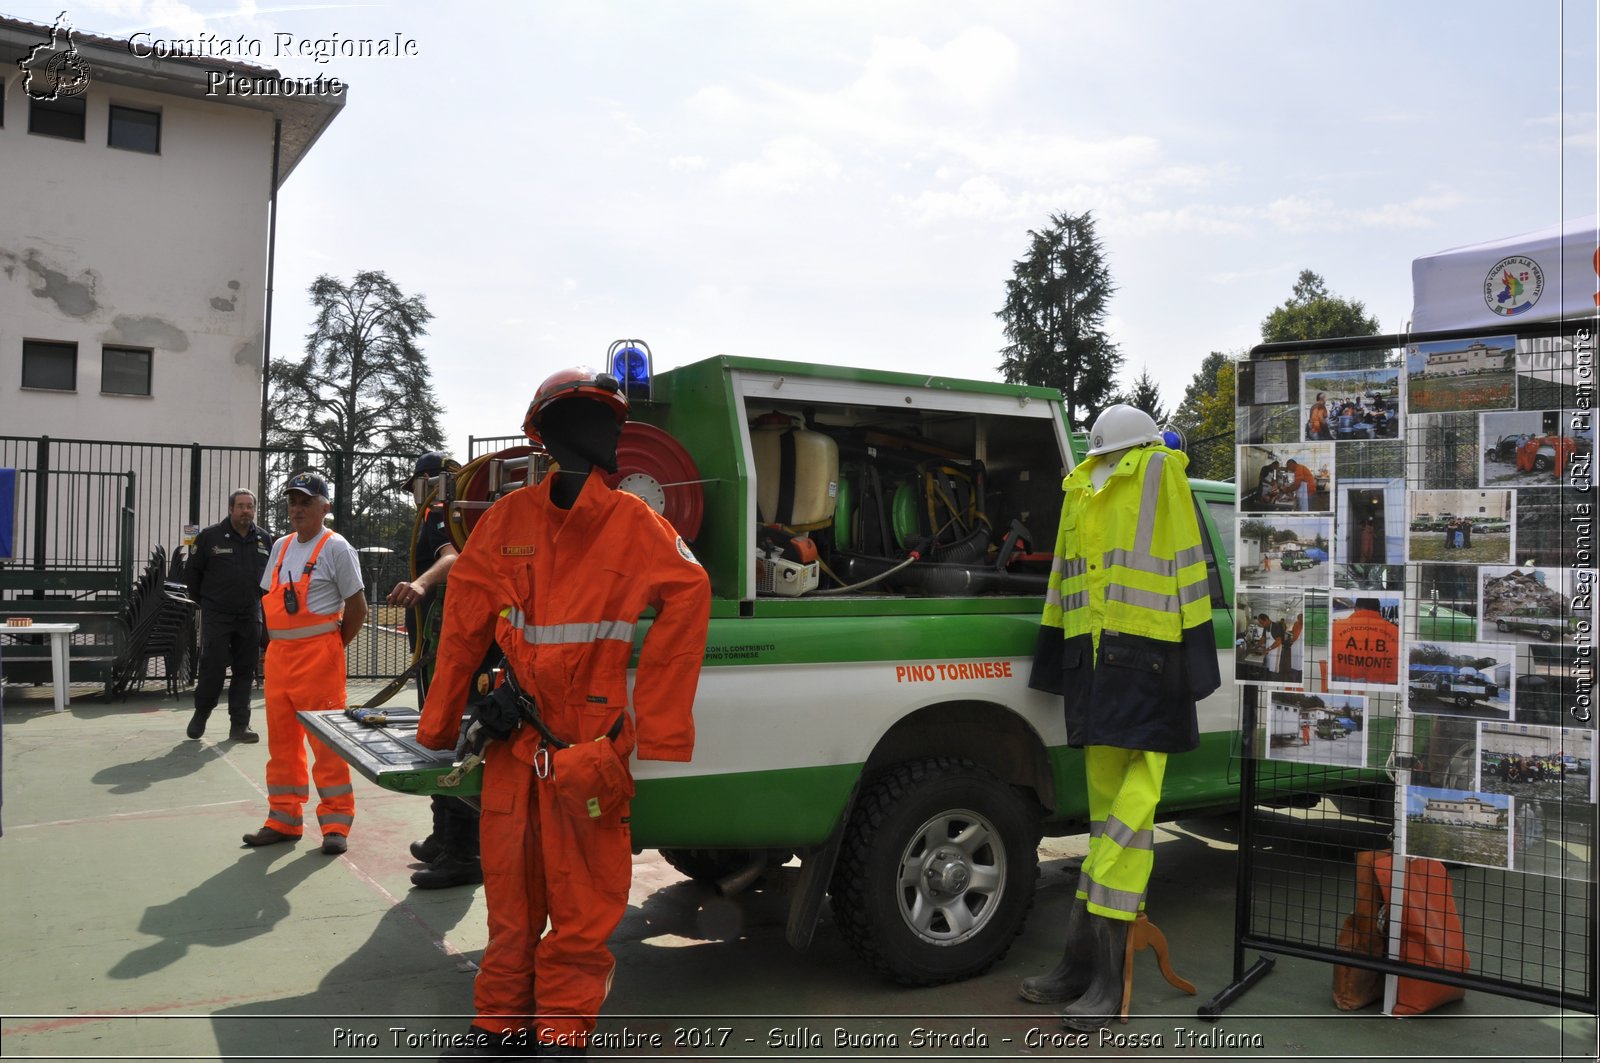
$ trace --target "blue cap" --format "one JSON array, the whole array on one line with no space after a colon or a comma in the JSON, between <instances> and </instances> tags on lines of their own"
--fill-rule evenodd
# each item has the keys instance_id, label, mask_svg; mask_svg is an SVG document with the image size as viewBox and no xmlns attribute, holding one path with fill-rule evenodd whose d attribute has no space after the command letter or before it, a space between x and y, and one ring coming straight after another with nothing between
<instances>
[{"instance_id":1,"label":"blue cap","mask_svg":"<svg viewBox=\"0 0 1600 1063\"><path fill-rule=\"evenodd\" d=\"M299 492L313 497L332 498L327 483L323 477L308 471L295 474L287 483L284 494Z\"/></svg>"}]
</instances>

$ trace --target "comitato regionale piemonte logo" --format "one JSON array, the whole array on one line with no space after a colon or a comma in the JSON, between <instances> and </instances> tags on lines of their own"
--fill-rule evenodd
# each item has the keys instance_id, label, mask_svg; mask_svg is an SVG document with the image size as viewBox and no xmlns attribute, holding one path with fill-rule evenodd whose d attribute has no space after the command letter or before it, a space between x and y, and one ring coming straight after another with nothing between
<instances>
[{"instance_id":1,"label":"comitato regionale piemonte logo","mask_svg":"<svg viewBox=\"0 0 1600 1063\"><path fill-rule=\"evenodd\" d=\"M53 101L80 95L86 90L91 79L90 67L77 50L72 40L73 27L64 10L57 16L49 40L30 48L28 54L19 61L19 66L24 72L23 87L26 96L39 101Z\"/></svg>"}]
</instances>

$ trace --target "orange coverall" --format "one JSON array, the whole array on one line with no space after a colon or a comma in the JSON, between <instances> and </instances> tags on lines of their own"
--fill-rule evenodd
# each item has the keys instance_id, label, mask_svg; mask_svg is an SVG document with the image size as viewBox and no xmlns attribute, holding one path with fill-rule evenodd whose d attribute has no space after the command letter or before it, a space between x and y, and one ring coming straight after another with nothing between
<instances>
[{"instance_id":1,"label":"orange coverall","mask_svg":"<svg viewBox=\"0 0 1600 1063\"><path fill-rule=\"evenodd\" d=\"M269 640L266 657L265 690L269 757L266 768L269 810L265 825L296 838L303 833L302 809L309 796L306 745L309 740L314 760L311 774L318 791L317 817L322 834L349 834L355 807L349 765L317 738L306 733L295 713L346 707L346 662L341 630L342 612L321 615L307 609L310 582L317 558L333 533L324 531L295 587L299 608L295 615L286 612L281 577L283 545L276 559L269 591L262 599Z\"/></svg>"},{"instance_id":2,"label":"orange coverall","mask_svg":"<svg viewBox=\"0 0 1600 1063\"><path fill-rule=\"evenodd\" d=\"M707 636L711 590L703 569L669 523L633 495L613 490L592 474L569 512L550 501L551 478L505 496L484 513L452 569L436 669L419 725L418 741L435 750L455 747L472 676L492 638L498 641L521 688L536 700L541 718L556 736L576 746L600 739L613 746L625 792L607 810L568 810L559 797L560 752L549 775L539 772L541 735L526 723L506 742L492 742L485 755L480 842L490 934L475 985L476 1026L503 1033L532 1028L540 1042L585 1046L611 982L615 962L605 944L625 911L631 876L628 754L636 747L640 758L688 762L693 750L692 706ZM627 718L627 672L639 616L649 606L657 610L640 655L633 694L636 720ZM613 741L604 737L621 715L623 728Z\"/></svg>"}]
</instances>

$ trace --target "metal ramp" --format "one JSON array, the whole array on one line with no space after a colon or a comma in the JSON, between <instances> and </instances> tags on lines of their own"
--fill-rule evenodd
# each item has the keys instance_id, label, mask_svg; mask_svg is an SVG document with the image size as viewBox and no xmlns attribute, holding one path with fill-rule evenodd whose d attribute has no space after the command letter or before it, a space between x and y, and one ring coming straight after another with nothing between
<instances>
[{"instance_id":1,"label":"metal ramp","mask_svg":"<svg viewBox=\"0 0 1600 1063\"><path fill-rule=\"evenodd\" d=\"M305 728L328 745L365 778L383 788L400 793L449 796L475 799L481 790L482 765L466 774L457 787L445 788L438 781L452 770L453 753L423 748L416 740L418 717L416 710L401 710L390 714L388 723L380 726L365 725L350 718L343 709L297 713Z\"/></svg>"}]
</instances>

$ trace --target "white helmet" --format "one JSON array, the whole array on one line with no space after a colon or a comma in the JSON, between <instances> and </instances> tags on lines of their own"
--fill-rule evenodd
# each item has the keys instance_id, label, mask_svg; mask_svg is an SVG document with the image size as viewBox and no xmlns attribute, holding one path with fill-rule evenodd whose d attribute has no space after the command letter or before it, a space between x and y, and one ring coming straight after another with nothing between
<instances>
[{"instance_id":1,"label":"white helmet","mask_svg":"<svg viewBox=\"0 0 1600 1063\"><path fill-rule=\"evenodd\" d=\"M1162 443L1163 438L1152 417L1146 412L1128 404L1116 404L1107 408L1096 419L1090 432L1090 446L1086 453L1091 456L1112 452L1149 443Z\"/></svg>"}]
</instances>

